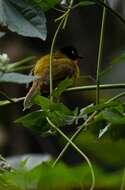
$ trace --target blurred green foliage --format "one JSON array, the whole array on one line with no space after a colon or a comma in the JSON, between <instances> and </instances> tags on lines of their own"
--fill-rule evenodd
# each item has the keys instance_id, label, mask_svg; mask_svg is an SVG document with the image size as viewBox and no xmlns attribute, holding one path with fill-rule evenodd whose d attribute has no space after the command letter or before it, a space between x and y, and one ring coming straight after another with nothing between
<instances>
[{"instance_id":1,"label":"blurred green foliage","mask_svg":"<svg viewBox=\"0 0 125 190\"><path fill-rule=\"evenodd\" d=\"M47 190L54 189L52 190L63 189L72 189L76 188L81 189L81 187L84 188L89 188L89 187L91 180L88 167L86 165L82 165L73 167L70 167L65 164L60 162L54 169L51 167L52 163L52 160L51 162L45 163L38 165L32 169L27 169L26 164L20 164L20 166L16 169L11 170L13 171L6 171L2 173L0 173L0 189L3 190L7 189L10 190L17 190L15 189L23 190L27 189L40 190L41 188ZM101 188L105 189L109 188L113 189L114 188L119 188L121 184L122 176L122 171L112 172L109 174L100 169L96 166L97 167L94 167L96 179L96 185L95 189Z\"/></svg>"}]
</instances>

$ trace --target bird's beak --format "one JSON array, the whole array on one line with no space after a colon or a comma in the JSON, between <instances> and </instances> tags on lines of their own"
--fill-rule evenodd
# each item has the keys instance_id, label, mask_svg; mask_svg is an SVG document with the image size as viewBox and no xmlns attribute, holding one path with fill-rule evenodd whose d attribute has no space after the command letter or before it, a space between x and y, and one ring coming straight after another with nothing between
<instances>
[{"instance_id":1,"label":"bird's beak","mask_svg":"<svg viewBox=\"0 0 125 190\"><path fill-rule=\"evenodd\" d=\"M78 56L76 61L74 62L77 64L79 64L81 59L83 59L83 57L82 56Z\"/></svg>"}]
</instances>

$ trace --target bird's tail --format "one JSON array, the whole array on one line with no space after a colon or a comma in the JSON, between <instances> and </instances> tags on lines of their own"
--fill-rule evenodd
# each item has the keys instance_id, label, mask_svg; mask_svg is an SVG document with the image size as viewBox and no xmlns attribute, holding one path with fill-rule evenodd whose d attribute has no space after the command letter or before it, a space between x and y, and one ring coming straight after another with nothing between
<instances>
[{"instance_id":1,"label":"bird's tail","mask_svg":"<svg viewBox=\"0 0 125 190\"><path fill-rule=\"evenodd\" d=\"M39 91L41 84L40 85L40 80L35 80L32 85L32 86L26 96L24 100L24 105L23 103L24 107L23 111L31 107L31 100L34 95Z\"/></svg>"}]
</instances>

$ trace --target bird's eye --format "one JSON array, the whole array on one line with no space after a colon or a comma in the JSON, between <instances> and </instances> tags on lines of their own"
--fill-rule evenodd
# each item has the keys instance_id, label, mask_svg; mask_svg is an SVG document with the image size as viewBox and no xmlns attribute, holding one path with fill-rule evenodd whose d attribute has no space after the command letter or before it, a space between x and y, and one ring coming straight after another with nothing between
<instances>
[{"instance_id":1,"label":"bird's eye","mask_svg":"<svg viewBox=\"0 0 125 190\"><path fill-rule=\"evenodd\" d=\"M74 60L78 58L78 54L76 50L72 47L71 46L67 46L65 47L60 49L62 53L63 53L69 57L70 59Z\"/></svg>"}]
</instances>

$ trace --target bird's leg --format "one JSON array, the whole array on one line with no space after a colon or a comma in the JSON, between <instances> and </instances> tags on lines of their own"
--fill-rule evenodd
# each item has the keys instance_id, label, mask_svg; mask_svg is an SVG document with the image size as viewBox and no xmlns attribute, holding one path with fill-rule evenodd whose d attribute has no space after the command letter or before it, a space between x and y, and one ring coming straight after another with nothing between
<instances>
[{"instance_id":1,"label":"bird's leg","mask_svg":"<svg viewBox=\"0 0 125 190\"><path fill-rule=\"evenodd\" d=\"M31 88L30 89L25 98L24 103L24 109L22 110L26 110L26 109L31 107L31 100L34 95L40 90L41 81L40 80L42 79L38 79L34 81Z\"/></svg>"}]
</instances>

